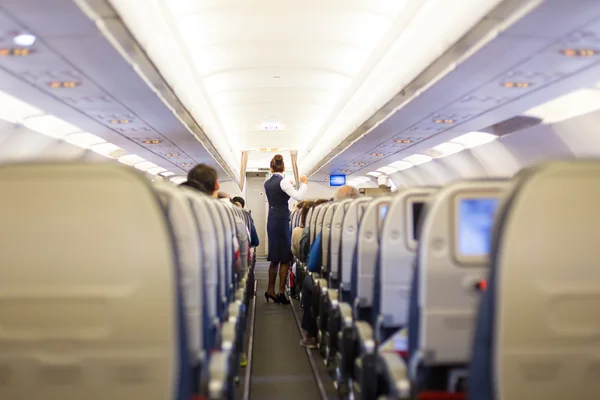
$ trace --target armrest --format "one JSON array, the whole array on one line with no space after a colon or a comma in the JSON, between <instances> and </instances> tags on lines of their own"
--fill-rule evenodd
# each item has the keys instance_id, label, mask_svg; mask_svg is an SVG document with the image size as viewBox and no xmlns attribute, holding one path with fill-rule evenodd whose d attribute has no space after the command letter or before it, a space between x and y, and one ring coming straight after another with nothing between
<instances>
[{"instance_id":1,"label":"armrest","mask_svg":"<svg viewBox=\"0 0 600 400\"><path fill-rule=\"evenodd\" d=\"M227 387L227 382L229 375L229 359L227 353L221 352L217 352L212 355L209 365L209 383L208 387L210 399L221 399Z\"/></svg>"},{"instance_id":2,"label":"armrest","mask_svg":"<svg viewBox=\"0 0 600 400\"><path fill-rule=\"evenodd\" d=\"M338 300L338 293L339 293L337 289L334 289L328 288L328 296L330 300L330 301L337 300Z\"/></svg>"},{"instance_id":3,"label":"armrest","mask_svg":"<svg viewBox=\"0 0 600 400\"><path fill-rule=\"evenodd\" d=\"M410 381L408 373L408 367L402 358L398 355L394 353L381 353L380 356L385 368L385 378L393 390L393 398L404 399L410 398Z\"/></svg>"},{"instance_id":4,"label":"armrest","mask_svg":"<svg viewBox=\"0 0 600 400\"><path fill-rule=\"evenodd\" d=\"M354 324L355 325L359 340L364 353L373 353L375 350L375 340L372 327L367 322L363 321L355 321Z\"/></svg>"},{"instance_id":5,"label":"armrest","mask_svg":"<svg viewBox=\"0 0 600 400\"><path fill-rule=\"evenodd\" d=\"M342 323L342 326L350 326L352 325L353 317L353 311L351 306L347 303L339 303L339 306Z\"/></svg>"},{"instance_id":6,"label":"armrest","mask_svg":"<svg viewBox=\"0 0 600 400\"><path fill-rule=\"evenodd\" d=\"M222 325L221 332L221 347L222 351L229 351L233 349L236 343L236 337L237 339L236 330L236 324L232 322L227 322Z\"/></svg>"}]
</instances>

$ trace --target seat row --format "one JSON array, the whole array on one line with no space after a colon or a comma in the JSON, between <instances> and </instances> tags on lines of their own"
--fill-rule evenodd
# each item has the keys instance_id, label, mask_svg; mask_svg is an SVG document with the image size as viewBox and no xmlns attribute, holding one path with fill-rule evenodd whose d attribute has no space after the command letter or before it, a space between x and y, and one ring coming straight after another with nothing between
<instances>
[{"instance_id":1,"label":"seat row","mask_svg":"<svg viewBox=\"0 0 600 400\"><path fill-rule=\"evenodd\" d=\"M3 258L0 280L0 399L110 399L114 400L153 399L232 398L243 344L246 305L253 292L253 274L249 257L249 215L241 209L190 189L164 183L152 184L132 169L114 164L44 163L0 166L0 215L2 235L0 252ZM236 270L235 241L240 245L240 268Z\"/></svg>"},{"instance_id":2,"label":"seat row","mask_svg":"<svg viewBox=\"0 0 600 400\"><path fill-rule=\"evenodd\" d=\"M596 241L600 232L600 213L596 210L600 199L600 161L551 162L525 170L510 180L488 179L458 181L443 187L414 187L390 196L326 203L311 210L306 218L312 240L322 234L322 273L314 275L316 304L313 308L319 329L319 349L340 391L352 392L354 398L425 399L535 399L591 398L600 394L600 384L596 377L600 328L597 312L600 301L600 251ZM292 224L299 223L295 214Z\"/></svg>"}]
</instances>

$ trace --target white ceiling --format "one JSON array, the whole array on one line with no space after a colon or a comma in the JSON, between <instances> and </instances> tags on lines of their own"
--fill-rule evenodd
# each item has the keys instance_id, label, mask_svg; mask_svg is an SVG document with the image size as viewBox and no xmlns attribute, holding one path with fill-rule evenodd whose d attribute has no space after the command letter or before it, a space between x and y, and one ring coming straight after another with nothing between
<instances>
[{"instance_id":1,"label":"white ceiling","mask_svg":"<svg viewBox=\"0 0 600 400\"><path fill-rule=\"evenodd\" d=\"M239 168L241 151L256 148L282 148L299 151L300 169L307 172L359 125L399 91L492 9L501 0L285 0L109 0L178 96L202 126L207 135L229 164ZM250 161L254 163L257 154L251 152Z\"/></svg>"}]
</instances>

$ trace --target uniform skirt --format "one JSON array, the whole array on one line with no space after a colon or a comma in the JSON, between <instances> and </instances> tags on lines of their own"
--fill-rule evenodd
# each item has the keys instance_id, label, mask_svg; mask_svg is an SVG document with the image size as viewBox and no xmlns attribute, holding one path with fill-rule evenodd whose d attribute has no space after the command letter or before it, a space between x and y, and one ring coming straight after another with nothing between
<instances>
[{"instance_id":1,"label":"uniform skirt","mask_svg":"<svg viewBox=\"0 0 600 400\"><path fill-rule=\"evenodd\" d=\"M275 263L291 263L293 260L293 256L291 250L291 234L289 222L289 216L283 217L270 212L267 221L268 249L268 261Z\"/></svg>"}]
</instances>

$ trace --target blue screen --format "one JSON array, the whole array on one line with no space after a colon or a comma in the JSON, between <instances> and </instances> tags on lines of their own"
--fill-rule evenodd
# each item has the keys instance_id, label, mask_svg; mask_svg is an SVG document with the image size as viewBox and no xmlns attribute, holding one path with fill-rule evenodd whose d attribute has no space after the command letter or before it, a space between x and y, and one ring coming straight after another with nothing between
<instances>
[{"instance_id":1,"label":"blue screen","mask_svg":"<svg viewBox=\"0 0 600 400\"><path fill-rule=\"evenodd\" d=\"M477 198L475 199L461 199L459 206L459 228L458 249L460 254L464 256L484 256L490 253L492 229L493 225L494 215L498 206L498 199L492 198Z\"/></svg>"},{"instance_id":2,"label":"blue screen","mask_svg":"<svg viewBox=\"0 0 600 400\"><path fill-rule=\"evenodd\" d=\"M380 210L380 215L379 217L380 221L384 220L387 212L388 210L388 206L386 205L382 205L384 206L380 206L379 212Z\"/></svg>"},{"instance_id":3,"label":"blue screen","mask_svg":"<svg viewBox=\"0 0 600 400\"><path fill-rule=\"evenodd\" d=\"M342 186L346 184L346 176L344 175L330 175L330 186Z\"/></svg>"}]
</instances>

